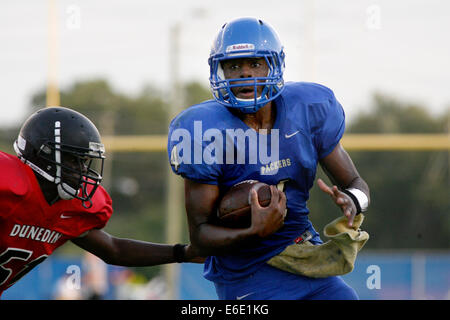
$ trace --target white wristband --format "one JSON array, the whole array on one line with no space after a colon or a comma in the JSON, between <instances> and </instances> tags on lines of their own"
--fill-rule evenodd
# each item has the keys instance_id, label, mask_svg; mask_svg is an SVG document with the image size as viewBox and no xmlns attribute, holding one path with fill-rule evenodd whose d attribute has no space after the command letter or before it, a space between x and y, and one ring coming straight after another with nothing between
<instances>
[{"instance_id":1,"label":"white wristband","mask_svg":"<svg viewBox=\"0 0 450 320\"><path fill-rule=\"evenodd\" d=\"M367 211L369 203L368 197L367 197L365 193L358 189L354 188L350 188L345 190L353 194L358 201L361 208L361 212L363 212Z\"/></svg>"}]
</instances>

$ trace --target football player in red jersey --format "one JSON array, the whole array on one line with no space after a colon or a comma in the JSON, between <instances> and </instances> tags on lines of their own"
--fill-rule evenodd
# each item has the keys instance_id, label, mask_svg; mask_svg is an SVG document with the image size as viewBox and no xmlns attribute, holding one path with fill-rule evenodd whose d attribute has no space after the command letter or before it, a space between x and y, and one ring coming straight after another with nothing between
<instances>
[{"instance_id":1,"label":"football player in red jersey","mask_svg":"<svg viewBox=\"0 0 450 320\"><path fill-rule=\"evenodd\" d=\"M102 259L109 264L125 266L149 266L177 262L194 262L198 260L193 247L179 244L174 245L160 244L114 237L102 230L112 215L112 201L105 189L101 185L105 149L95 125L83 115L71 109L60 107L47 107L32 114L23 125L14 146L17 157L0 151L0 294L46 258L57 248L69 240Z\"/></svg>"}]
</instances>

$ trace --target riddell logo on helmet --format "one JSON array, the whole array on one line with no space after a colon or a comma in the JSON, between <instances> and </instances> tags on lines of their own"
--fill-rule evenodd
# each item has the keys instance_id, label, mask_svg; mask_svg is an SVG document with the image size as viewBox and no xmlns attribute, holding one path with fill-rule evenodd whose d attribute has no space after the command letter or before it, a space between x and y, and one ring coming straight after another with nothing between
<instances>
[{"instance_id":1,"label":"riddell logo on helmet","mask_svg":"<svg viewBox=\"0 0 450 320\"><path fill-rule=\"evenodd\" d=\"M255 46L252 44L246 43L242 43L244 44L237 44L231 45L227 47L226 52L242 51L247 50L254 50Z\"/></svg>"}]
</instances>

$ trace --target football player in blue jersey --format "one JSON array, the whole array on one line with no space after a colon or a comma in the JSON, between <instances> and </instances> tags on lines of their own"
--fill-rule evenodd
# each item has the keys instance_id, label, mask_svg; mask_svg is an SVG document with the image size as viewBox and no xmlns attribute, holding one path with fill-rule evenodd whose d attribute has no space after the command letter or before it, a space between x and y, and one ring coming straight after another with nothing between
<instances>
[{"instance_id":1,"label":"football player in blue jersey","mask_svg":"<svg viewBox=\"0 0 450 320\"><path fill-rule=\"evenodd\" d=\"M347 218L350 227L357 214L367 209L370 199L368 186L359 174L351 159L340 143L345 127L344 111L331 90L319 84L302 82L284 82L283 77L285 54L277 33L267 22L253 18L238 18L223 25L213 43L209 59L211 89L215 99L188 108L173 119L169 129L168 150L172 170L184 178L186 207L191 241L199 247L202 255L208 256L204 268L204 277L214 282L219 299L357 299L357 293L338 276L314 278L283 271L267 264L268 260L277 255L307 230L314 245L323 243L308 218L307 200L315 178L318 163L333 183L331 187L319 178L318 187L329 195ZM244 180L256 180L272 185L272 201L269 207L259 207L256 194L252 194L252 225L248 228L226 228L215 223L217 205L221 196L232 186Z\"/></svg>"}]
</instances>

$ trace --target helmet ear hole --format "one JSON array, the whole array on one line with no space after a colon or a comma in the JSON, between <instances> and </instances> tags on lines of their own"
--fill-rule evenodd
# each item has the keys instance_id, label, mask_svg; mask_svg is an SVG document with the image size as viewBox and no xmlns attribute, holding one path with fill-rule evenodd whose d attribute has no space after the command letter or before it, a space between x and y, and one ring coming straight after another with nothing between
<instances>
[{"instance_id":1,"label":"helmet ear hole","mask_svg":"<svg viewBox=\"0 0 450 320\"><path fill-rule=\"evenodd\" d=\"M48 155L50 155L52 151L50 147L44 144L42 146L41 144L40 150L39 148L38 154L41 152L43 152Z\"/></svg>"},{"instance_id":2,"label":"helmet ear hole","mask_svg":"<svg viewBox=\"0 0 450 320\"><path fill-rule=\"evenodd\" d=\"M219 63L217 69L217 78L220 80L225 80L225 77L222 65L222 63Z\"/></svg>"},{"instance_id":3,"label":"helmet ear hole","mask_svg":"<svg viewBox=\"0 0 450 320\"><path fill-rule=\"evenodd\" d=\"M65 184L64 185L60 183L60 184L57 185L57 189L59 197L64 200L70 200L74 198L73 194L76 192L74 189ZM70 190L67 190L68 189Z\"/></svg>"}]
</instances>

